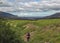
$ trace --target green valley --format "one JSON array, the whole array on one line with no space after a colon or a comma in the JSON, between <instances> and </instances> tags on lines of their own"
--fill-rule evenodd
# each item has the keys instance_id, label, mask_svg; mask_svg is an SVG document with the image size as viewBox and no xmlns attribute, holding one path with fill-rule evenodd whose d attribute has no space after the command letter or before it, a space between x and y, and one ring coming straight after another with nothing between
<instances>
[{"instance_id":1,"label":"green valley","mask_svg":"<svg viewBox=\"0 0 60 43\"><path fill-rule=\"evenodd\" d=\"M11 39L9 39L10 38L9 35L12 35L12 37L14 37L14 38L12 38L12 40L15 40L14 42L12 41L12 42L10 42L10 43L27 43L27 41L26 41L26 34L27 32L30 32L31 35L30 40L28 43L60 43L60 19L42 19L42 20L34 20L32 21L32 20L3 20L3 19L0 19L0 36L2 37L0 38L1 40L0 40L1 43L3 43L3 42L1 42L1 40L3 41L1 38L4 38L2 36L4 36L5 38L8 38L9 40L8 41L7 43L9 43L9 40L11 40ZM6 30L6 33L3 32ZM10 30L12 30L12 32ZM8 34L8 37L7 34ZM11 29L9 30L9 29ZM1 31L3 31L1 32ZM6 35L5 35L6 34ZM13 35L12 34L13 34ZM17 41L16 40L17 40ZM15 41L16 41L16 42Z\"/></svg>"}]
</instances>

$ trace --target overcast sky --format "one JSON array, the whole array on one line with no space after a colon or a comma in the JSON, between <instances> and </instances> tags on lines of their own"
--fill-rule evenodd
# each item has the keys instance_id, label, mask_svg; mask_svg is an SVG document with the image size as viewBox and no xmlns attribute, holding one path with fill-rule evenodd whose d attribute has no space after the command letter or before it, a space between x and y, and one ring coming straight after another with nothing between
<instances>
[{"instance_id":1,"label":"overcast sky","mask_svg":"<svg viewBox=\"0 0 60 43\"><path fill-rule=\"evenodd\" d=\"M9 12L19 11L22 12L20 11L25 12L23 11L29 12L46 12L46 14L50 15L47 13L51 12L51 14L56 12L60 12L60 0L0 0L0 11ZM18 15L20 15L19 13ZM36 13L35 15L37 15ZM44 13L42 13L42 14L43 14ZM16 13L16 15L17 15L17 14Z\"/></svg>"}]
</instances>

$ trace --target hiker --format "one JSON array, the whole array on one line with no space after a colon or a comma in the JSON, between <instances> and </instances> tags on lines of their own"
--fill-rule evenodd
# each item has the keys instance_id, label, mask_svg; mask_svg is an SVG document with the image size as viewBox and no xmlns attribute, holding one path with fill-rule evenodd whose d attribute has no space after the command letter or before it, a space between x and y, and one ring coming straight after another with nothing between
<instances>
[{"instance_id":1,"label":"hiker","mask_svg":"<svg viewBox=\"0 0 60 43\"><path fill-rule=\"evenodd\" d=\"M29 41L30 37L30 33L28 32L26 36L27 36L27 41Z\"/></svg>"}]
</instances>

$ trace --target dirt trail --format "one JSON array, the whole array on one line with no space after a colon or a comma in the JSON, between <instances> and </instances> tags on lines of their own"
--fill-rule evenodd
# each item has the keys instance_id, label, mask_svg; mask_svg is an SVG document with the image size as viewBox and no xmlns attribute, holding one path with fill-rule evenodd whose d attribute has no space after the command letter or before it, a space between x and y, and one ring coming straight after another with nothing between
<instances>
[{"instance_id":1,"label":"dirt trail","mask_svg":"<svg viewBox=\"0 0 60 43\"><path fill-rule=\"evenodd\" d=\"M24 29L31 28L29 29L39 28L39 26L37 26L31 23L29 23L23 26L24 27L26 28Z\"/></svg>"},{"instance_id":2,"label":"dirt trail","mask_svg":"<svg viewBox=\"0 0 60 43\"><path fill-rule=\"evenodd\" d=\"M31 23L29 23L23 26L24 27L25 27L24 31L25 29L28 30L26 29L34 30L40 27L38 26L37 26ZM22 37L22 39L26 42L27 42L26 35L25 33ZM35 32L36 31L34 31L30 32L30 34L31 36L29 37L33 37ZM31 38L31 39L32 39L33 38Z\"/></svg>"},{"instance_id":3,"label":"dirt trail","mask_svg":"<svg viewBox=\"0 0 60 43\"><path fill-rule=\"evenodd\" d=\"M30 35L30 39L34 39L32 37L34 36L35 32L36 31L34 31L30 33L31 37ZM22 37L22 38L26 43L27 41L26 35L25 33Z\"/></svg>"}]
</instances>

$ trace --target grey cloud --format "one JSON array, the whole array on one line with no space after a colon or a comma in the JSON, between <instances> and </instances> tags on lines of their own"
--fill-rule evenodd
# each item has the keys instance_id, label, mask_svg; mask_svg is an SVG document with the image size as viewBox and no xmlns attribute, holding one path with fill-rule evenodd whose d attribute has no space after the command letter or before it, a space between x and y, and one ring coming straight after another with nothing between
<instances>
[{"instance_id":1,"label":"grey cloud","mask_svg":"<svg viewBox=\"0 0 60 43\"><path fill-rule=\"evenodd\" d=\"M33 11L42 11L55 10L60 10L60 3L57 2L60 2L59 0L55 1L56 0L46 1L48 0L44 0L40 2L24 2L26 3L20 2L23 3L19 5L18 3L18 7L23 8L24 10ZM17 9L20 10L19 8Z\"/></svg>"},{"instance_id":2,"label":"grey cloud","mask_svg":"<svg viewBox=\"0 0 60 43\"><path fill-rule=\"evenodd\" d=\"M9 11L9 10L12 11L43 11L54 10L58 10L56 11L60 10L60 0L42 0L38 2L37 2L33 0L16 0L13 2L8 2L5 0L5 3L4 0L2 4L0 4L0 10L2 6L3 7L7 7L7 8L4 9L7 11ZM7 9L8 8L10 8L8 10ZM3 8L2 7L2 9L3 9Z\"/></svg>"}]
</instances>

